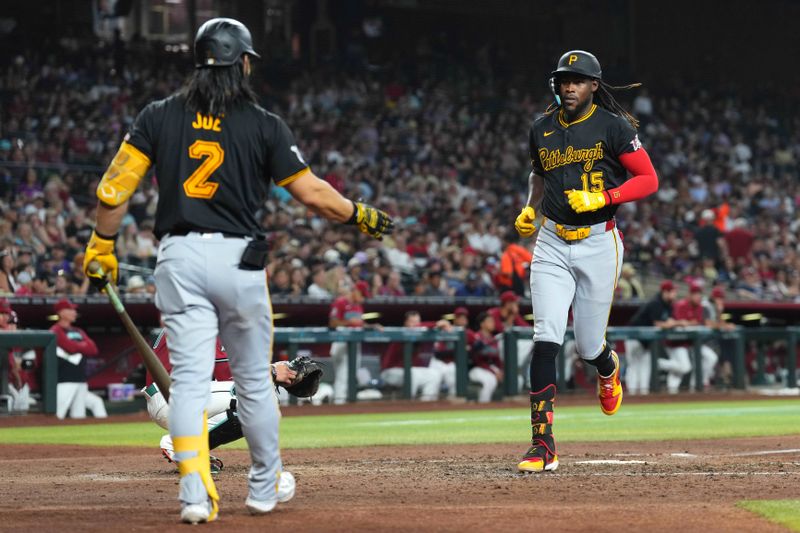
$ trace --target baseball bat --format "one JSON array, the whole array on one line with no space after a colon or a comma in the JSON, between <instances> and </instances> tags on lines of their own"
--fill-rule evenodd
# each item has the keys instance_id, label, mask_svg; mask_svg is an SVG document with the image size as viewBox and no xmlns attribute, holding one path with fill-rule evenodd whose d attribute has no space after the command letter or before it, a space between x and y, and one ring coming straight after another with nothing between
<instances>
[{"instance_id":1,"label":"baseball bat","mask_svg":"<svg viewBox=\"0 0 800 533\"><path fill-rule=\"evenodd\" d=\"M168 401L171 379L165 368L154 352L150 345L144 338L128 314L115 288L105 275L100 264L96 261L91 261L88 267L89 273L102 279L104 283L102 287L132 340L144 363L165 400Z\"/></svg>"}]
</instances>

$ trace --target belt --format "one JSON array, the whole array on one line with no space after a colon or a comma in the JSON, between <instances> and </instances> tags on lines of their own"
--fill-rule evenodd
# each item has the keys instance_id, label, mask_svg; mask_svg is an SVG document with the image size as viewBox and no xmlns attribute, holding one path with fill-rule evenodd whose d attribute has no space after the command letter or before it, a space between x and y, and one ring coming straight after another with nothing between
<instances>
[{"instance_id":1,"label":"belt","mask_svg":"<svg viewBox=\"0 0 800 533\"><path fill-rule=\"evenodd\" d=\"M170 236L186 236L191 233L195 233L202 236L207 235L219 234L226 238L233 238L242 239L247 237L247 235L229 233L227 232L199 229L177 229L166 232Z\"/></svg>"},{"instance_id":2,"label":"belt","mask_svg":"<svg viewBox=\"0 0 800 533\"><path fill-rule=\"evenodd\" d=\"M554 233L567 243L573 244L582 240L588 237L592 234L601 234L616 228L615 218L610 220L589 226L570 226L557 223L550 219L545 219L542 225L546 228Z\"/></svg>"}]
</instances>

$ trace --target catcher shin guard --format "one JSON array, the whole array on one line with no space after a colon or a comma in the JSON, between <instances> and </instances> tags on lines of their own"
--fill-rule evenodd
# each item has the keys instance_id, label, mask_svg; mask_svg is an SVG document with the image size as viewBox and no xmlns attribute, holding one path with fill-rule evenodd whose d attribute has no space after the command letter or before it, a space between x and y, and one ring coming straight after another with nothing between
<instances>
[{"instance_id":1,"label":"catcher shin guard","mask_svg":"<svg viewBox=\"0 0 800 533\"><path fill-rule=\"evenodd\" d=\"M209 449L212 450L220 446L243 438L243 433L236 409L236 399L231 399L231 406L227 411L227 420L219 424L210 430L209 435Z\"/></svg>"},{"instance_id":2,"label":"catcher shin guard","mask_svg":"<svg viewBox=\"0 0 800 533\"><path fill-rule=\"evenodd\" d=\"M532 437L531 446L525 454L518 466L519 471L530 472L552 471L559 467L554 438L552 434L553 414L553 409L555 398L556 388L553 383L541 390L530 394L531 408L531 417Z\"/></svg>"},{"instance_id":3,"label":"catcher shin guard","mask_svg":"<svg viewBox=\"0 0 800 533\"><path fill-rule=\"evenodd\" d=\"M185 436L177 436L173 438L173 444L176 455L185 452L195 452L196 456L185 459L181 459L178 463L179 472L181 477L195 472L199 475L206 490L211 504L211 511L207 520L212 521L217 518L219 496L212 478L211 479L209 444L206 413L203 412L203 427L201 435Z\"/></svg>"}]
</instances>

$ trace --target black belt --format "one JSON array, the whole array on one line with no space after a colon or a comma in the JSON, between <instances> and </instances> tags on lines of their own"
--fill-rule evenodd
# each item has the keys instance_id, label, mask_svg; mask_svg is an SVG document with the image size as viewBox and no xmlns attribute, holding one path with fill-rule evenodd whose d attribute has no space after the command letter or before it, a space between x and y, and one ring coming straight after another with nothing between
<instances>
[{"instance_id":1,"label":"black belt","mask_svg":"<svg viewBox=\"0 0 800 533\"><path fill-rule=\"evenodd\" d=\"M176 229L168 231L167 234L170 236L185 236L191 233L216 233L221 234L225 238L235 238L240 239L245 238L249 235L237 234L216 230L196 229Z\"/></svg>"}]
</instances>

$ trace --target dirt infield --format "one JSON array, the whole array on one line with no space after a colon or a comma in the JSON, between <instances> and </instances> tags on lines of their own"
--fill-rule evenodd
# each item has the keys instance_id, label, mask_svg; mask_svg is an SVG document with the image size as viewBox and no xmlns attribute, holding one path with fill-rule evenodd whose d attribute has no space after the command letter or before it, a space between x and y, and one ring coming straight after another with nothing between
<instances>
[{"instance_id":1,"label":"dirt infield","mask_svg":"<svg viewBox=\"0 0 800 533\"><path fill-rule=\"evenodd\" d=\"M209 531L395 531L670 531L784 531L733 505L739 500L796 498L800 475L800 444L793 436L749 439L647 443L567 443L560 446L561 466L556 472L538 475L519 475L514 468L522 447L510 445L408 446L284 451L285 466L298 477L297 497L268 516L250 517L244 508L248 455L242 450L221 450L226 466L216 482L223 499L219 521L199 527ZM0 531L186 531L178 522L177 475L155 449L129 448L121 449L62 446L4 445L0 467L3 471L0 504Z\"/></svg>"}]
</instances>

